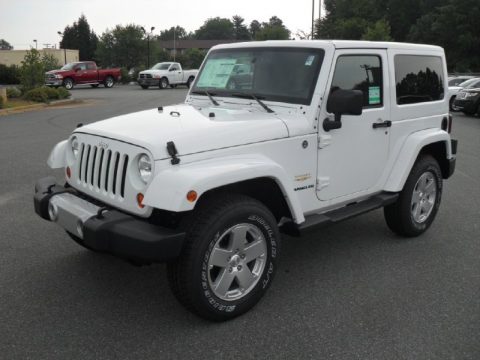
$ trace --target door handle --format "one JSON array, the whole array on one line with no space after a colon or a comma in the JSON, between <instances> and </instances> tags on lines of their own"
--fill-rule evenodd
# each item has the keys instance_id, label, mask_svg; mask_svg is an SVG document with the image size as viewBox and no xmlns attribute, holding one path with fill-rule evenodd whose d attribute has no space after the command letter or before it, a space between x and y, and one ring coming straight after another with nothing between
<instances>
[{"instance_id":1,"label":"door handle","mask_svg":"<svg viewBox=\"0 0 480 360\"><path fill-rule=\"evenodd\" d=\"M390 127L392 126L392 122L390 120L386 120L382 122L376 122L372 124L372 126L374 129L379 128L383 128Z\"/></svg>"}]
</instances>

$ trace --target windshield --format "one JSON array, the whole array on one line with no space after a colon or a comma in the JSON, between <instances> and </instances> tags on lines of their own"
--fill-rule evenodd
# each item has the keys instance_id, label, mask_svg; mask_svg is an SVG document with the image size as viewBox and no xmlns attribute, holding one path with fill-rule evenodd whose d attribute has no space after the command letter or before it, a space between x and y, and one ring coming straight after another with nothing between
<instances>
[{"instance_id":1,"label":"windshield","mask_svg":"<svg viewBox=\"0 0 480 360\"><path fill-rule=\"evenodd\" d=\"M254 94L258 99L308 105L310 104L325 52L321 49L291 47L281 48L266 47L264 48L244 48L215 50L210 52L201 69L194 87L191 93L200 93L206 90L213 95L231 97L235 97L241 94Z\"/></svg>"},{"instance_id":2,"label":"windshield","mask_svg":"<svg viewBox=\"0 0 480 360\"><path fill-rule=\"evenodd\" d=\"M72 70L77 63L67 63L69 64L65 64L61 69L62 70Z\"/></svg>"},{"instance_id":3,"label":"windshield","mask_svg":"<svg viewBox=\"0 0 480 360\"><path fill-rule=\"evenodd\" d=\"M480 87L480 78L475 78L466 81L460 84L459 86L465 89L477 88Z\"/></svg>"},{"instance_id":4,"label":"windshield","mask_svg":"<svg viewBox=\"0 0 480 360\"><path fill-rule=\"evenodd\" d=\"M171 64L169 63L158 63L151 68L153 70L168 70L168 69Z\"/></svg>"}]
</instances>

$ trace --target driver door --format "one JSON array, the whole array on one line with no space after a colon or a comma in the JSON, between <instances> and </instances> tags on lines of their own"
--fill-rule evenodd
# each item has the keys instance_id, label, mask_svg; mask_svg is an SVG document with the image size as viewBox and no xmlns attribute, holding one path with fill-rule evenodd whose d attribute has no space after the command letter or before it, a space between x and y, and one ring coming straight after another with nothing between
<instances>
[{"instance_id":1,"label":"driver door","mask_svg":"<svg viewBox=\"0 0 480 360\"><path fill-rule=\"evenodd\" d=\"M387 161L390 129L390 105L386 90L390 88L388 72L387 50L366 49L356 50L336 50L333 64L335 68L331 72L326 94L320 113L320 120L326 119L333 120L334 116L326 111L328 95L337 89L352 90L361 90L363 94L363 114L358 116L348 115L341 115L341 128L325 131L320 122L317 173L317 197L322 201L340 202L379 191L382 185L380 181Z\"/></svg>"}]
</instances>

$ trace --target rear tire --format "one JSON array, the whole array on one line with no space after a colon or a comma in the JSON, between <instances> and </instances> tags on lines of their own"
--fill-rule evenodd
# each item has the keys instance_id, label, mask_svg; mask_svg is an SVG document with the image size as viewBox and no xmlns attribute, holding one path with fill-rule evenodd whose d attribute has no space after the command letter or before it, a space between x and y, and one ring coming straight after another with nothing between
<instances>
[{"instance_id":1,"label":"rear tire","mask_svg":"<svg viewBox=\"0 0 480 360\"><path fill-rule=\"evenodd\" d=\"M429 228L435 217L441 202L442 188L443 183L441 171L437 161L431 155L422 155L415 163L397 200L394 204L389 205L384 208L384 215L387 224L392 231L402 236L411 237L419 236Z\"/></svg>"},{"instance_id":2,"label":"rear tire","mask_svg":"<svg viewBox=\"0 0 480 360\"><path fill-rule=\"evenodd\" d=\"M114 85L114 80L112 76L107 76L105 79L104 84L105 88L112 88Z\"/></svg>"},{"instance_id":3,"label":"rear tire","mask_svg":"<svg viewBox=\"0 0 480 360\"><path fill-rule=\"evenodd\" d=\"M167 265L167 273L170 286L177 300L189 310L201 317L215 321L225 321L240 315L252 308L262 297L270 285L276 270L280 236L274 216L263 204L247 196L232 194L224 194L205 200L199 204L189 222L183 251L176 261Z\"/></svg>"}]
</instances>

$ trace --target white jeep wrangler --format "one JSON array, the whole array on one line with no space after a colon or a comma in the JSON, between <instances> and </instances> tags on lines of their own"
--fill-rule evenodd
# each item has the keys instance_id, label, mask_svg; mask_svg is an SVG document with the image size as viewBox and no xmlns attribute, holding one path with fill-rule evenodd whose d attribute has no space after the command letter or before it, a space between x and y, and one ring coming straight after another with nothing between
<instances>
[{"instance_id":1,"label":"white jeep wrangler","mask_svg":"<svg viewBox=\"0 0 480 360\"><path fill-rule=\"evenodd\" d=\"M88 249L113 254L136 263L167 262L169 283L178 300L196 314L211 320L226 320L244 313L256 304L270 285L277 269L280 246L280 231L297 236L305 229L337 222L383 206L387 225L398 234L409 237L421 235L432 223L440 205L443 181L454 173L457 142L449 137L452 122L447 95L447 70L443 49L435 46L393 43L340 41L267 41L215 46L208 54L184 104L137 112L77 128L68 139L55 146L48 160L50 168L64 168L66 183L60 186L51 176L36 183L35 210L43 218L57 223L77 242Z\"/></svg>"}]
</instances>

